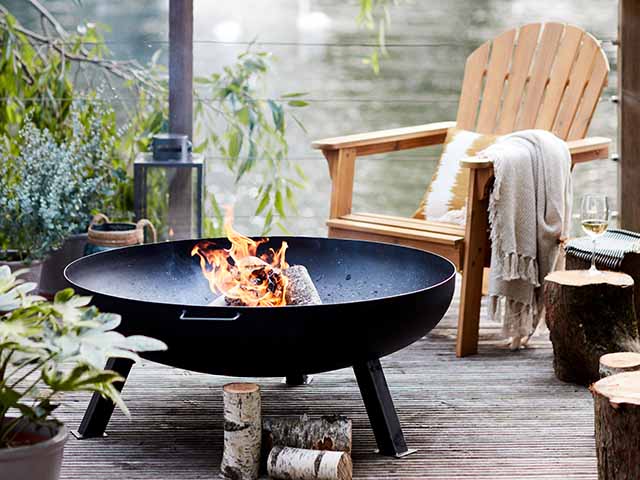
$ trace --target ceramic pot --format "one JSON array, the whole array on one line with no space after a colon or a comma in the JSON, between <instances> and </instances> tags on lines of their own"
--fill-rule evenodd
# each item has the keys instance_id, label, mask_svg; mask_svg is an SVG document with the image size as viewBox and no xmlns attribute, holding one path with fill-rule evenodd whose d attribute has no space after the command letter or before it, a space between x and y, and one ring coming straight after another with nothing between
<instances>
[{"instance_id":1,"label":"ceramic pot","mask_svg":"<svg viewBox=\"0 0 640 480\"><path fill-rule=\"evenodd\" d=\"M64 242L61 248L51 253L43 262L39 286L39 294L48 298L52 298L56 292L72 286L65 280L63 272L67 265L73 261L83 256L87 242L87 233L71 235Z\"/></svg>"},{"instance_id":2,"label":"ceramic pot","mask_svg":"<svg viewBox=\"0 0 640 480\"><path fill-rule=\"evenodd\" d=\"M67 429L62 425L50 428L28 425L19 434L19 438L35 442L30 445L20 446L9 448L0 448L0 478L15 480L59 480L64 447L68 437ZM10 421L11 417L5 420Z\"/></svg>"}]
</instances>

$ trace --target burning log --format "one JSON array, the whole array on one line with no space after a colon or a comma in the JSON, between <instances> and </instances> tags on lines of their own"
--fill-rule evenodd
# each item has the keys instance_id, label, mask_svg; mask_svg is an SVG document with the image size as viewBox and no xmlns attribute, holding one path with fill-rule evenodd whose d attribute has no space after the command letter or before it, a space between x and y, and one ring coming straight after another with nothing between
<instances>
[{"instance_id":1,"label":"burning log","mask_svg":"<svg viewBox=\"0 0 640 480\"><path fill-rule=\"evenodd\" d=\"M283 271L288 280L285 297L287 305L317 305L322 304L319 294L306 268L301 265L293 265ZM217 298L208 305L211 306L247 306L247 304L240 299L226 297L222 295ZM276 270L272 270L269 279L275 284L279 284L282 272Z\"/></svg>"},{"instance_id":2,"label":"burning log","mask_svg":"<svg viewBox=\"0 0 640 480\"><path fill-rule=\"evenodd\" d=\"M275 446L285 446L304 449L319 450L342 451L350 454L352 450L352 421L342 416L325 416L315 419L311 419L304 415L300 417L270 418L264 418L262 425L262 443L265 456Z\"/></svg>"},{"instance_id":3,"label":"burning log","mask_svg":"<svg viewBox=\"0 0 640 480\"><path fill-rule=\"evenodd\" d=\"M601 378L620 373L640 370L640 353L632 352L618 352L614 353L611 353L604 355L600 358L600 374Z\"/></svg>"},{"instance_id":4,"label":"burning log","mask_svg":"<svg viewBox=\"0 0 640 480\"><path fill-rule=\"evenodd\" d=\"M624 372L601 379L590 388L594 398L595 418L595 435L598 463L598 479L603 480L623 480L640 478L640 436L638 432L640 425L640 372Z\"/></svg>"},{"instance_id":5,"label":"burning log","mask_svg":"<svg viewBox=\"0 0 640 480\"><path fill-rule=\"evenodd\" d=\"M261 405L260 390L258 385L249 383L231 383L223 386L224 422L224 446L221 471L223 477L238 480L253 480L258 478L260 462L261 442Z\"/></svg>"},{"instance_id":6,"label":"burning log","mask_svg":"<svg viewBox=\"0 0 640 480\"><path fill-rule=\"evenodd\" d=\"M271 478L278 479L321 480L352 480L352 463L350 455L344 452L311 450L287 447L274 447L269 454L267 468L268 473Z\"/></svg>"}]
</instances>

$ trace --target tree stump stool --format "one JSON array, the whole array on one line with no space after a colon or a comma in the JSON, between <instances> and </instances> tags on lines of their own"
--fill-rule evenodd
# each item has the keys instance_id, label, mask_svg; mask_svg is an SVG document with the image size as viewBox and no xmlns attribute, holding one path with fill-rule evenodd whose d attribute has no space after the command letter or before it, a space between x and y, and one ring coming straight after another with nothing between
<instances>
[{"instance_id":1,"label":"tree stump stool","mask_svg":"<svg viewBox=\"0 0 640 480\"><path fill-rule=\"evenodd\" d=\"M640 371L622 373L605 377L590 387L594 398L595 428L595 436L598 464L598 480L623 480L640 479L640 412Z\"/></svg>"},{"instance_id":2,"label":"tree stump stool","mask_svg":"<svg viewBox=\"0 0 640 480\"><path fill-rule=\"evenodd\" d=\"M640 370L640 353L634 352L617 352L604 355L600 358L600 377L602 378L620 373Z\"/></svg>"},{"instance_id":3,"label":"tree stump stool","mask_svg":"<svg viewBox=\"0 0 640 480\"><path fill-rule=\"evenodd\" d=\"M555 271L546 277L544 289L546 317L554 352L554 369L557 379L586 386L599 379L599 360L602 355L626 350L625 344L638 339L638 329L635 313L633 292L634 282L630 275L614 272L604 272L594 275L585 270Z\"/></svg>"}]
</instances>

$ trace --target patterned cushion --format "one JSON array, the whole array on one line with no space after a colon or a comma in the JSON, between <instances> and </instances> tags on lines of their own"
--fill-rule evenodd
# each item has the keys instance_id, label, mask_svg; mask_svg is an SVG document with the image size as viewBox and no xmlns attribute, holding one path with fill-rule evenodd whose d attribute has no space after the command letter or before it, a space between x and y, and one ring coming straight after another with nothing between
<instances>
[{"instance_id":1,"label":"patterned cushion","mask_svg":"<svg viewBox=\"0 0 640 480\"><path fill-rule=\"evenodd\" d=\"M450 128L445 139L444 147L438 165L427 190L414 217L432 221L454 223L462 225L465 223L466 209L466 201L468 193L469 169L460 167L460 162L465 158L475 155L495 142L498 137L494 135L486 135L455 128Z\"/></svg>"}]
</instances>

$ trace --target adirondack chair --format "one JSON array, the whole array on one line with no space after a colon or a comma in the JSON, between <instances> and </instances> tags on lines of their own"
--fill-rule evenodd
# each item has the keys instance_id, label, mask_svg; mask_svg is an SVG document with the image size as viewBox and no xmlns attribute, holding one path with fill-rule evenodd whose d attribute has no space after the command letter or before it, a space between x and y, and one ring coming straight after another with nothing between
<instances>
[{"instance_id":1,"label":"adirondack chair","mask_svg":"<svg viewBox=\"0 0 640 480\"><path fill-rule=\"evenodd\" d=\"M466 223L464 227L421 219L352 212L352 198L356 157L428 146L443 143L449 128L456 127L481 133L504 134L530 128L546 129L567 142L574 165L581 162L608 158L610 139L598 137L585 138L595 109L608 78L609 66L605 55L595 38L578 27L556 23L534 23L510 30L483 44L467 58L456 122L445 122L317 140L311 146L322 151L328 162L332 184L329 225L329 237L373 240L410 246L438 253L450 259L462 273L462 284L456 352L459 357L477 353L483 270L489 266L490 252L487 210L493 172L491 164L474 157L465 160L462 165L470 170Z\"/></svg>"}]
</instances>

